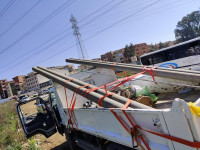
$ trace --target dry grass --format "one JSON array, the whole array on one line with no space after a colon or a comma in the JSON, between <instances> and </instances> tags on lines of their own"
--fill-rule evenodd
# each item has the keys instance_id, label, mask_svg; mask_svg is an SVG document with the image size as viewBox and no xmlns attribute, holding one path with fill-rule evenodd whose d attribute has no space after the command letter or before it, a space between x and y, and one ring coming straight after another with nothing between
<instances>
[{"instance_id":1,"label":"dry grass","mask_svg":"<svg viewBox=\"0 0 200 150\"><path fill-rule=\"evenodd\" d=\"M0 149L5 149L10 146L17 144L21 144L27 141L25 136L24 135L23 130L22 132L20 121L19 121L16 109L16 103L15 101L11 101L4 104L0 104L0 140Z\"/></svg>"}]
</instances>

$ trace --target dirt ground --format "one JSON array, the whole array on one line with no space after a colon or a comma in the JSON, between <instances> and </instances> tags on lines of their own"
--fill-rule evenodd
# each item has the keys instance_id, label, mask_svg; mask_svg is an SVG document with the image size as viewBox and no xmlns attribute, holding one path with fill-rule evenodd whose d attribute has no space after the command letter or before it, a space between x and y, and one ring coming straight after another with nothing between
<instances>
[{"instance_id":1,"label":"dirt ground","mask_svg":"<svg viewBox=\"0 0 200 150\"><path fill-rule=\"evenodd\" d=\"M38 135L37 134L36 139L38 139L39 143L39 146L41 150L66 150L68 149L66 140L64 134L63 136L61 135L57 132L57 133L48 138L47 138L42 135Z\"/></svg>"},{"instance_id":2,"label":"dirt ground","mask_svg":"<svg viewBox=\"0 0 200 150\"><path fill-rule=\"evenodd\" d=\"M38 146L39 146L41 150L65 150L69 149L67 147L66 139L64 135L62 135L64 136L60 135L58 132L51 136L52 137L47 138L44 136L40 134L39 134L35 136L35 140L38 141ZM35 106L36 101L31 101L33 102L30 102L21 106L21 108L23 115L27 116L37 113L37 109L36 104Z\"/></svg>"}]
</instances>

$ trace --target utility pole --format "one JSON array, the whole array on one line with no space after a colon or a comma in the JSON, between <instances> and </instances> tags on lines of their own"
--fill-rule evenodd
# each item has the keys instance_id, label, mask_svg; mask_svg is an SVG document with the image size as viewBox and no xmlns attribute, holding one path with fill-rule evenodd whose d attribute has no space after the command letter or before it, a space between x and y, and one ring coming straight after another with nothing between
<instances>
[{"instance_id":1,"label":"utility pole","mask_svg":"<svg viewBox=\"0 0 200 150\"><path fill-rule=\"evenodd\" d=\"M81 33L80 35L79 29L76 18L72 15L71 14L70 22L72 22L72 28L74 32L73 34L75 35L77 47L78 48L78 52L79 54L81 51L82 59L84 59L86 58L85 52L86 54L86 51L84 47L83 42L81 38ZM80 52L79 51L80 49Z\"/></svg>"}]
</instances>

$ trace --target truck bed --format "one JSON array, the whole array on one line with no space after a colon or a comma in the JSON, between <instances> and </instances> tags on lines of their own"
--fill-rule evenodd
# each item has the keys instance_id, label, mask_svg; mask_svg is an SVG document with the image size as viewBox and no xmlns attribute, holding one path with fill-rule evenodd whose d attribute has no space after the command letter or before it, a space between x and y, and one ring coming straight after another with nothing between
<instances>
[{"instance_id":1,"label":"truck bed","mask_svg":"<svg viewBox=\"0 0 200 150\"><path fill-rule=\"evenodd\" d=\"M200 97L200 90L197 90L193 91L185 93L172 92L168 93L159 94L158 96L158 100L154 106L154 108L159 109L171 108L175 98L179 98L182 99L187 102L193 102L197 101Z\"/></svg>"}]
</instances>

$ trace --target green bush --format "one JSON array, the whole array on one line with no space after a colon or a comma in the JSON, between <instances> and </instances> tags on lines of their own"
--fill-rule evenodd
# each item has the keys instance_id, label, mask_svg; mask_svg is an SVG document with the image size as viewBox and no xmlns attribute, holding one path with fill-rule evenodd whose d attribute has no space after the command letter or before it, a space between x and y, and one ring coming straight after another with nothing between
<instances>
[{"instance_id":1,"label":"green bush","mask_svg":"<svg viewBox=\"0 0 200 150\"><path fill-rule=\"evenodd\" d=\"M9 146L8 146L6 150L22 150L22 145L18 143L13 143Z\"/></svg>"},{"instance_id":2,"label":"green bush","mask_svg":"<svg viewBox=\"0 0 200 150\"><path fill-rule=\"evenodd\" d=\"M28 145L29 143L28 148L28 150L40 150L37 145L37 141L36 141L33 139L29 140L28 141Z\"/></svg>"}]
</instances>

